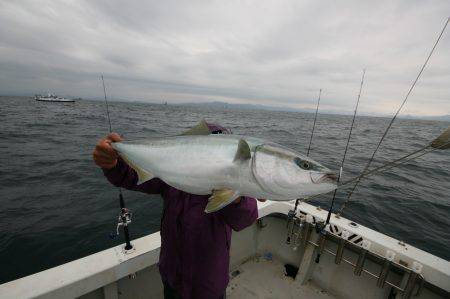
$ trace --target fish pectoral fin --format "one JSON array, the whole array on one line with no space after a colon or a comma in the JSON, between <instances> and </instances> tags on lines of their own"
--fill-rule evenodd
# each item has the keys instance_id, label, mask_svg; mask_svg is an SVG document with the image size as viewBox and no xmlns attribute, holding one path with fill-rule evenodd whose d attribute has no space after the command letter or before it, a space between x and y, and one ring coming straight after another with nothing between
<instances>
[{"instance_id":1,"label":"fish pectoral fin","mask_svg":"<svg viewBox=\"0 0 450 299\"><path fill-rule=\"evenodd\" d=\"M219 190L214 190L205 209L205 212L208 213L214 212L219 210L226 206L232 202L240 196L239 192L229 189L217 189Z\"/></svg>"},{"instance_id":2,"label":"fish pectoral fin","mask_svg":"<svg viewBox=\"0 0 450 299\"><path fill-rule=\"evenodd\" d=\"M211 133L209 128L205 120L203 118L197 125L186 131L181 134L182 135L210 135Z\"/></svg>"},{"instance_id":3,"label":"fish pectoral fin","mask_svg":"<svg viewBox=\"0 0 450 299\"><path fill-rule=\"evenodd\" d=\"M251 153L250 148L248 144L244 139L240 139L239 141L237 150L233 161L243 161L247 160L251 158Z\"/></svg>"},{"instance_id":4,"label":"fish pectoral fin","mask_svg":"<svg viewBox=\"0 0 450 299\"><path fill-rule=\"evenodd\" d=\"M148 171L145 170L137 165L127 158L125 156L121 155L122 159L132 168L135 170L138 176L138 180L137 184L139 185L145 182L150 180L155 177L153 174Z\"/></svg>"}]
</instances>

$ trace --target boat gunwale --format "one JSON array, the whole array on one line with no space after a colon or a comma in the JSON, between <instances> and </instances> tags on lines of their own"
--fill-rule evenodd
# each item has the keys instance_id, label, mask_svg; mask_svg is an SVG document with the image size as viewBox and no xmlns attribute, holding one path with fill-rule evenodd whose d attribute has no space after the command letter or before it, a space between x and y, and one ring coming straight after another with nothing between
<instances>
[{"instance_id":1,"label":"boat gunwale","mask_svg":"<svg viewBox=\"0 0 450 299\"><path fill-rule=\"evenodd\" d=\"M0 298L16 298L44 296L57 297L78 297L98 289L145 268L155 265L158 261L161 242L160 231L134 240L135 249L128 253L124 251L122 244L70 262L24 277L0 285ZM395 263L401 260L410 264L415 260L423 265L422 275L426 282L445 291L450 292L450 262L407 244L400 245L398 240L358 224L356 227L352 226L353 221L333 214L330 223L359 235L372 242L369 252L382 256L388 250L396 252ZM258 202L258 219L274 214L282 214L287 215L289 210L293 209L293 202L281 202L267 201L263 203ZM306 203L300 203L299 208L300 212L312 215L315 222L326 219L327 211Z\"/></svg>"}]
</instances>

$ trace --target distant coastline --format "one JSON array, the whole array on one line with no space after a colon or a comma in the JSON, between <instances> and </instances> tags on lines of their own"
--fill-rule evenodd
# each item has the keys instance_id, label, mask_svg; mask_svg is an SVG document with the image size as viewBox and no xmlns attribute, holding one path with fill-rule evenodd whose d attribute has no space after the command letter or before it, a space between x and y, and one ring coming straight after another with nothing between
<instances>
[{"instance_id":1,"label":"distant coastline","mask_svg":"<svg viewBox=\"0 0 450 299\"><path fill-rule=\"evenodd\" d=\"M138 103L156 105L169 105L195 107L214 109L246 110L260 110L269 111L292 112L311 113L315 113L315 109L304 108L300 109L288 107L268 105L258 104L241 104L229 103L220 101L200 102L177 103L163 102L151 99L152 100L129 100L110 98L109 100L113 102L132 103ZM446 115L429 116L405 115L400 114L397 118L402 119L425 120L450 122L450 114ZM319 114L336 115L352 115L353 111L340 111L323 109L319 109ZM376 114L360 113L359 116L374 117L391 118L394 114ZM103 98L83 98L85 100L103 101ZM15 97L28 98L31 96L16 96L0 95L0 97ZM77 97L77 100L81 100L82 98Z\"/></svg>"},{"instance_id":2,"label":"distant coastline","mask_svg":"<svg viewBox=\"0 0 450 299\"><path fill-rule=\"evenodd\" d=\"M175 105L185 106L200 107L222 109L245 110L256 110L277 111L294 112L311 113L315 113L315 109L299 109L287 107L271 106L267 105L255 104L234 104L225 102L215 101L210 102L202 103L180 103ZM450 115L432 116L403 115L402 115L400 114L397 118L406 119L428 120L443 121L450 122ZM352 115L353 112L328 110L324 109L324 110L319 109L319 114L340 115ZM390 118L393 116L389 114L384 115L378 114L366 114L359 114L360 116L375 117L386 117Z\"/></svg>"}]
</instances>

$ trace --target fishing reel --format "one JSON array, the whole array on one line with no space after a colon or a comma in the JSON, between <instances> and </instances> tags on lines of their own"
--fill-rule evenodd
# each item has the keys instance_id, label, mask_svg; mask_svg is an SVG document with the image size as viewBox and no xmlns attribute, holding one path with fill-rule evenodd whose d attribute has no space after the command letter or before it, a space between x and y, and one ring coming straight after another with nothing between
<instances>
[{"instance_id":1,"label":"fishing reel","mask_svg":"<svg viewBox=\"0 0 450 299\"><path fill-rule=\"evenodd\" d=\"M121 208L121 210L118 216L118 221L115 233L111 232L110 234L110 238L112 239L116 239L119 235L119 230L121 226L125 227L132 222L132 214L130 210L126 208Z\"/></svg>"}]
</instances>

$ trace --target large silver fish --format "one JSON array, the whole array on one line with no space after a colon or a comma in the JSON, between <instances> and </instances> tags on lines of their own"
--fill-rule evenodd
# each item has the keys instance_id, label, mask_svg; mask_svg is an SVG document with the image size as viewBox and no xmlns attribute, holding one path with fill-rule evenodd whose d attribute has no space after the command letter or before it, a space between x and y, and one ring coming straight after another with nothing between
<instances>
[{"instance_id":1,"label":"large silver fish","mask_svg":"<svg viewBox=\"0 0 450 299\"><path fill-rule=\"evenodd\" d=\"M155 138L139 142L117 142L112 145L123 159L137 172L140 184L155 177L159 178L171 186L191 194L204 195L212 194L204 212L214 212L224 207L240 196L246 196L281 201L286 201L330 192L336 188L336 177L330 170L309 158L294 151L277 144L260 139L244 136L219 134L221 135L190 135L160 138Z\"/></svg>"}]
</instances>

